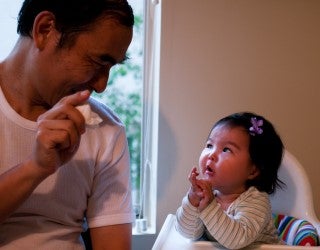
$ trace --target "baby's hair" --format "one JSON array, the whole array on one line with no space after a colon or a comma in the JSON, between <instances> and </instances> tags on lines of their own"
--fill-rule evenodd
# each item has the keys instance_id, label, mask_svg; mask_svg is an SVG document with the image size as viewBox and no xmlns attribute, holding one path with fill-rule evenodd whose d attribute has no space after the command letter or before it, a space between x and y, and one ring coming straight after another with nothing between
<instances>
[{"instance_id":1,"label":"baby's hair","mask_svg":"<svg viewBox=\"0 0 320 250\"><path fill-rule=\"evenodd\" d=\"M259 169L260 173L255 179L247 181L247 187L254 186L259 190L270 194L274 193L277 188L282 188L284 184L278 177L278 170L281 164L283 155L283 143L280 137L277 133L274 127L268 120L261 116L250 112L241 112L232 114L221 119L215 123L212 129L219 125L234 127L242 127L248 132L249 140L249 154L254 165Z\"/></svg>"}]
</instances>

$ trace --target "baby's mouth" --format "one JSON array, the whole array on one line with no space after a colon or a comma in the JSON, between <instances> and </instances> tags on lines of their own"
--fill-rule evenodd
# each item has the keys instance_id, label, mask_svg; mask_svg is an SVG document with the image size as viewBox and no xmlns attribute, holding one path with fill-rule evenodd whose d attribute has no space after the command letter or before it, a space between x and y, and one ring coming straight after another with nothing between
<instances>
[{"instance_id":1,"label":"baby's mouth","mask_svg":"<svg viewBox=\"0 0 320 250\"><path fill-rule=\"evenodd\" d=\"M207 167L206 165L206 171L213 172L212 168L208 165Z\"/></svg>"},{"instance_id":2,"label":"baby's mouth","mask_svg":"<svg viewBox=\"0 0 320 250\"><path fill-rule=\"evenodd\" d=\"M211 176L214 172L214 171L208 164L205 169L205 174L206 174Z\"/></svg>"}]
</instances>

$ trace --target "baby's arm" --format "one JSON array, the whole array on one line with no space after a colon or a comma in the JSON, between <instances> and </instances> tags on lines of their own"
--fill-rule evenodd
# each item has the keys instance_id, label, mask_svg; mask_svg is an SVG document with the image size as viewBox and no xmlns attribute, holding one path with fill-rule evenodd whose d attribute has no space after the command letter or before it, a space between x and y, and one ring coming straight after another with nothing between
<instances>
[{"instance_id":1,"label":"baby's arm","mask_svg":"<svg viewBox=\"0 0 320 250\"><path fill-rule=\"evenodd\" d=\"M203 224L199 216L199 213L197 207L194 207L189 201L188 197L186 196L185 196L182 201L182 205L178 209L176 213L176 217L177 219L175 225L178 232L185 237L190 239L195 240L199 239L203 234L205 229Z\"/></svg>"},{"instance_id":2,"label":"baby's arm","mask_svg":"<svg viewBox=\"0 0 320 250\"><path fill-rule=\"evenodd\" d=\"M202 222L199 218L198 206L202 197L202 192L201 188L197 184L197 177L199 174L196 167L193 167L187 179L190 181L191 185L187 195L183 198L181 207L179 207L176 213L177 221L176 228L184 237L192 239L197 239L201 237L204 231L204 227Z\"/></svg>"},{"instance_id":3,"label":"baby's arm","mask_svg":"<svg viewBox=\"0 0 320 250\"><path fill-rule=\"evenodd\" d=\"M239 202L234 204L234 208L228 210L229 215L225 213L214 199L209 206L200 213L200 217L209 232L220 244L229 249L237 249L245 247L256 241L263 229L269 221L271 217L271 208L267 194L256 191L250 196L243 199Z\"/></svg>"}]
</instances>

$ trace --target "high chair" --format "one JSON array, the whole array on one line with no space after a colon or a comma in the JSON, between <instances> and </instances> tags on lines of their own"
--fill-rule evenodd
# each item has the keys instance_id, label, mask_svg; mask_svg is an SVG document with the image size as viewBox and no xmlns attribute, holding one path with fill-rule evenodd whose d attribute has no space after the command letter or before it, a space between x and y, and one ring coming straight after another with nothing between
<instances>
[{"instance_id":1,"label":"high chair","mask_svg":"<svg viewBox=\"0 0 320 250\"><path fill-rule=\"evenodd\" d=\"M318 235L320 235L320 222L315 214L313 200L311 185L304 169L294 156L286 150L279 171L279 177L286 185L282 190L278 189L274 195L270 195L275 224L279 232L279 236L289 245L279 245L263 244L251 246L245 249L277 250L296 250L300 249L311 250L320 249ZM203 250L224 249L219 247L216 243L207 241L193 241L185 238L178 233L175 228L175 215L169 214L166 219L153 246L152 250L194 250L199 249ZM314 244L318 246L309 246Z\"/></svg>"}]
</instances>

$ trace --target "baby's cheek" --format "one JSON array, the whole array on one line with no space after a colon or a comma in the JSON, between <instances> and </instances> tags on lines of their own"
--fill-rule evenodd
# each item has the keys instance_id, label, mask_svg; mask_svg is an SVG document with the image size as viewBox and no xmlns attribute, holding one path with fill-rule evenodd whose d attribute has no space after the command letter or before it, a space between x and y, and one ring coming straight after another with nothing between
<instances>
[{"instance_id":1,"label":"baby's cheek","mask_svg":"<svg viewBox=\"0 0 320 250\"><path fill-rule=\"evenodd\" d=\"M199 172L200 170L203 174L204 169L205 171L206 164L206 160L204 158L200 158L199 161Z\"/></svg>"}]
</instances>

